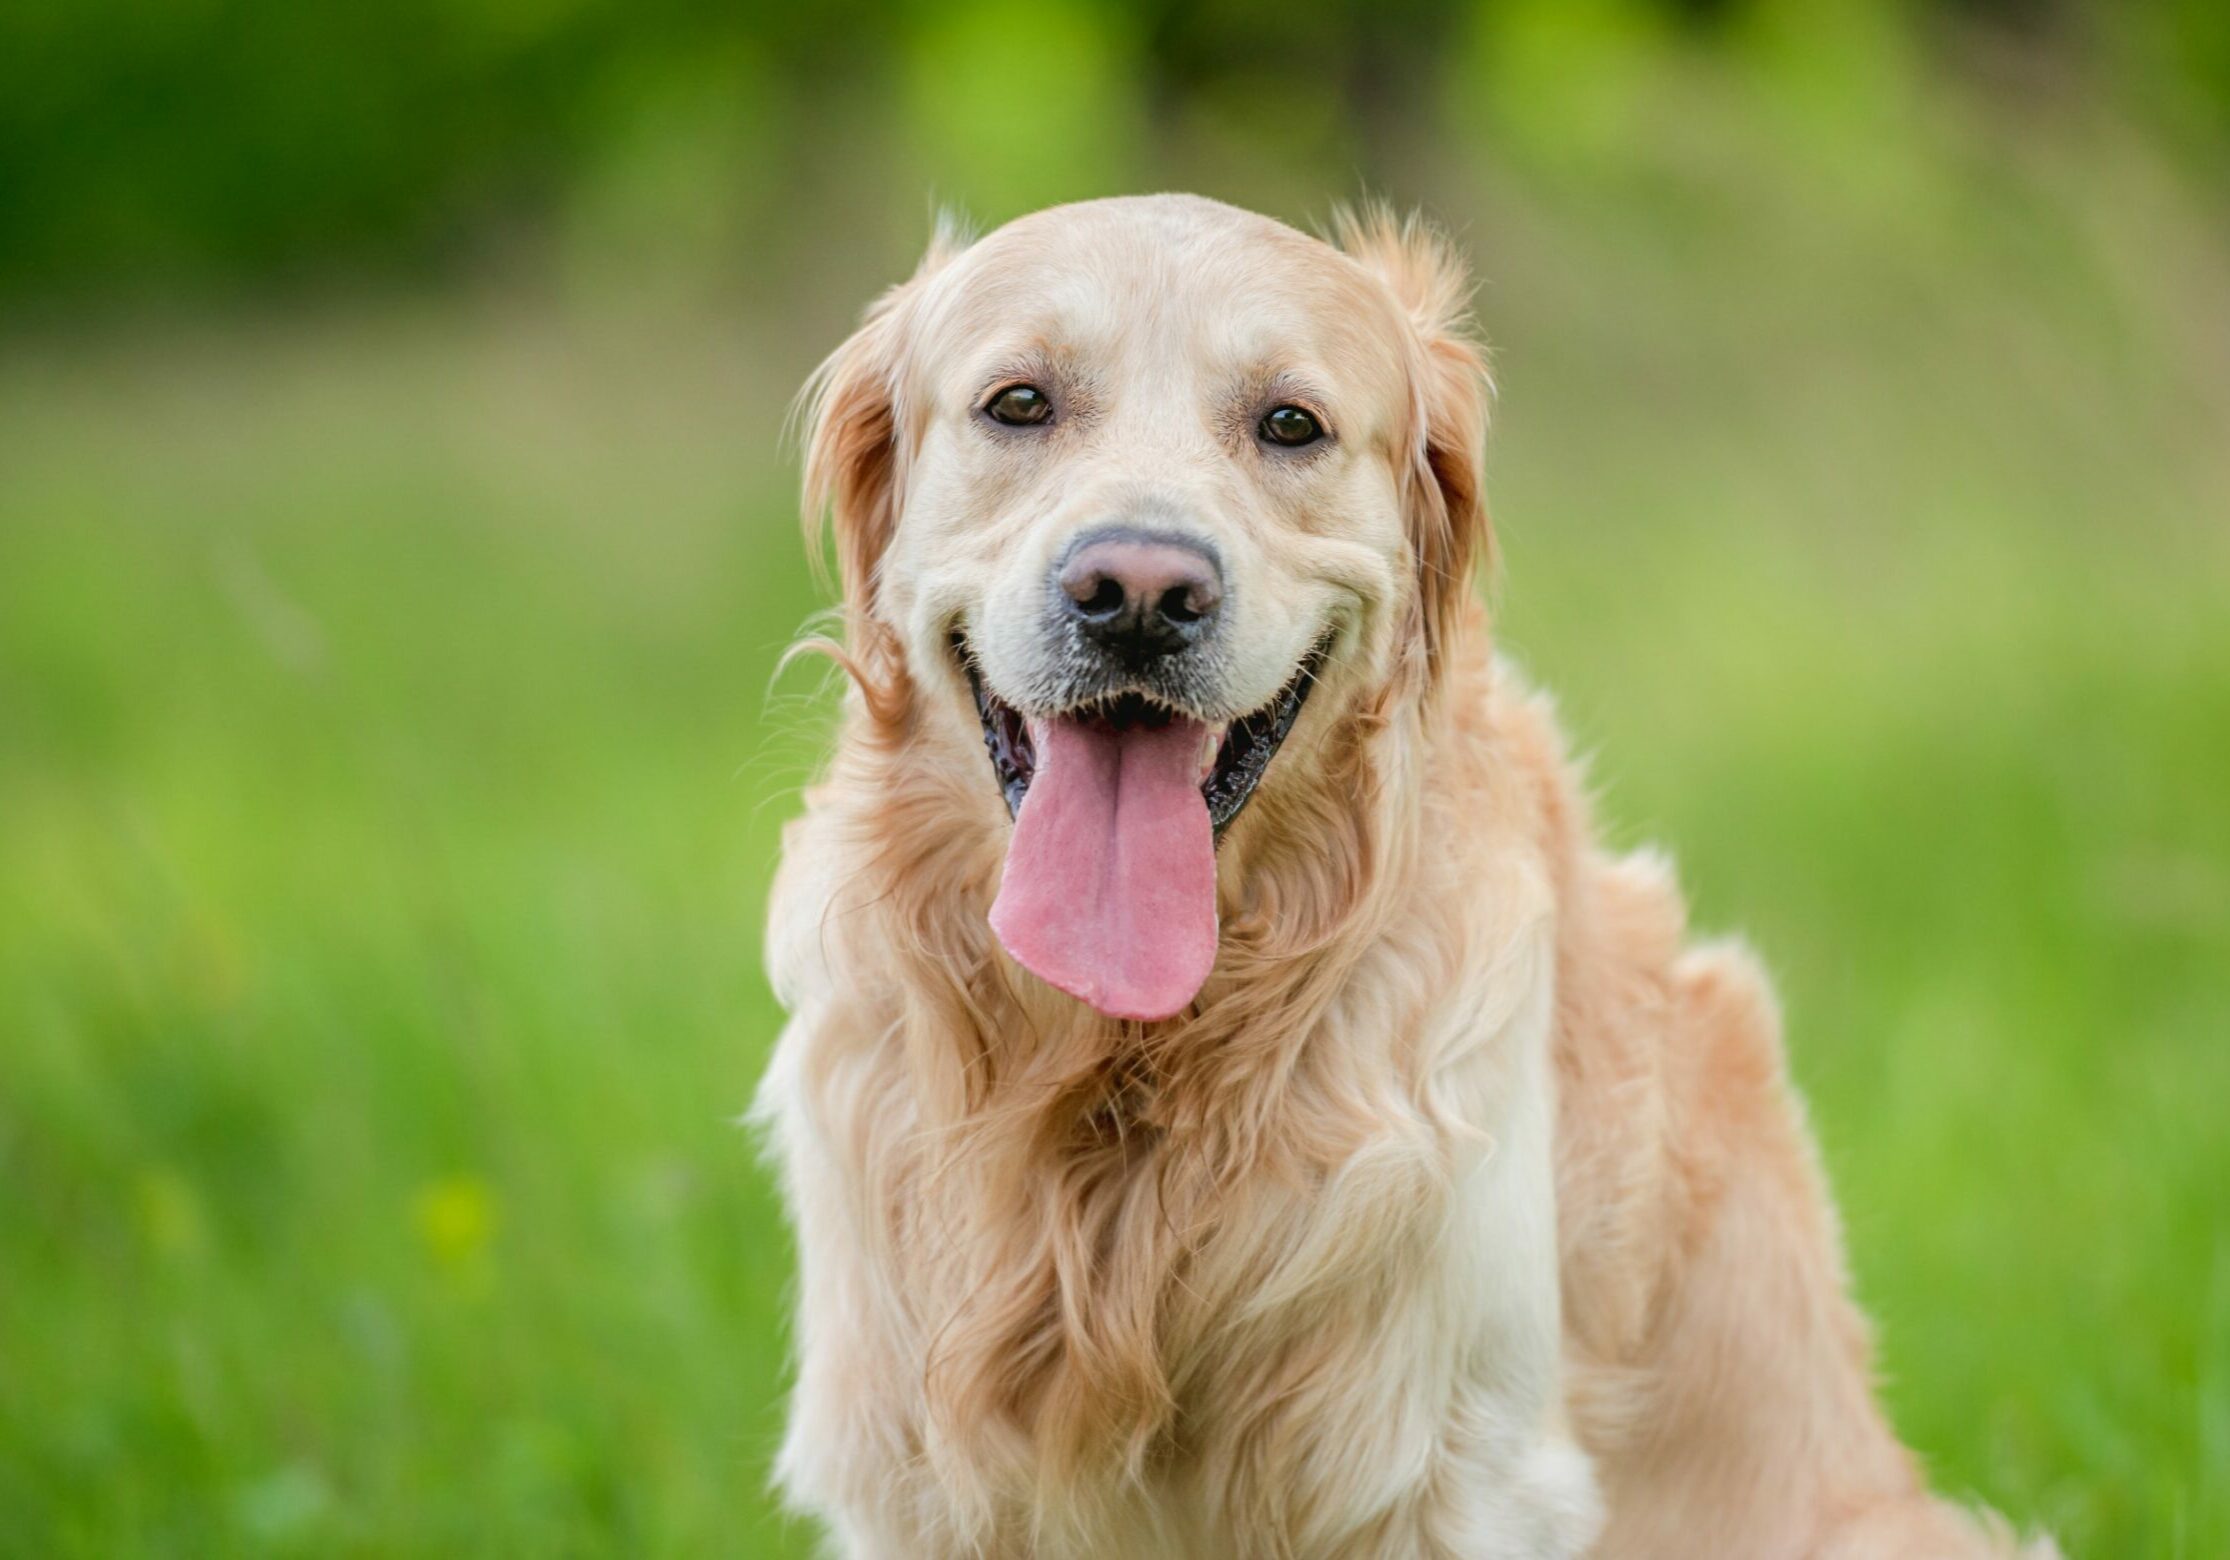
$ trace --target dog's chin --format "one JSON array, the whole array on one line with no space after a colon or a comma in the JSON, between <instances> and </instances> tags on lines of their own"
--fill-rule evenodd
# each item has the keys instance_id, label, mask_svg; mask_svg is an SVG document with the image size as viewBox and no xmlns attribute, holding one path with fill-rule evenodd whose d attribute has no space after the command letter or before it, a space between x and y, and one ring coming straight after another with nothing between
<instances>
[{"instance_id":1,"label":"dog's chin","mask_svg":"<svg viewBox=\"0 0 2230 1560\"><path fill-rule=\"evenodd\" d=\"M1018 816L1039 766L1032 726L1069 721L1121 734L1158 732L1180 722L1203 728L1199 786L1213 829L1219 837L1246 807L1313 692L1333 639L1328 631L1317 640L1272 699L1239 719L1217 722L1155 694L1122 687L1031 718L994 692L963 636L953 635L952 646L971 691L995 783L1011 817Z\"/></svg>"}]
</instances>

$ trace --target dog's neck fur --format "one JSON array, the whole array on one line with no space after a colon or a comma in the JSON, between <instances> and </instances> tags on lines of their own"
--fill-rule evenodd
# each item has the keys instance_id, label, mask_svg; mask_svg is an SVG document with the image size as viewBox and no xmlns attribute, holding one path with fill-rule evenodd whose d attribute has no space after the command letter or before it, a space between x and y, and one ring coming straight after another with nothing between
<instances>
[{"instance_id":1,"label":"dog's neck fur","mask_svg":"<svg viewBox=\"0 0 2230 1560\"><path fill-rule=\"evenodd\" d=\"M1225 844L1222 945L1215 973L1190 1012L1156 1025L1108 1020L1037 984L1005 959L986 929L1005 831L982 763L921 763L921 744L972 738L927 729L935 713L886 693L853 700L830 794L875 800L846 830L865 852L825 936L880 957L872 997L906 1060L913 1130L879 1142L866 1168L929 1349L922 1385L929 1456L949 1489L978 1491L983 1522L1141 1479L1183 1446L1186 1404L1247 1369L1272 1377L1306 1362L1245 1358L1249 1319L1356 1275L1407 1270L1399 1252L1431 1231L1444 1194L1426 1151L1399 1168L1415 1185L1374 1184L1367 1205L1341 1217L1327 1181L1365 1149L1437 1133L1415 1030L1445 986L1417 977L1438 965L1452 982L1464 953L1461 904L1425 893L1424 769L1454 759L1448 697L1351 698L1317 729L1314 760L1276 771ZM1318 1272L1290 1260L1305 1206L1308 1228L1340 1228L1343 1241ZM1447 662L1465 682L1489 676L1483 621ZM1374 975L1372 953L1397 940L1399 979ZM1343 1015L1340 1047L1310 1045L1332 1014ZM1275 1271L1282 1296L1256 1287Z\"/></svg>"}]
</instances>

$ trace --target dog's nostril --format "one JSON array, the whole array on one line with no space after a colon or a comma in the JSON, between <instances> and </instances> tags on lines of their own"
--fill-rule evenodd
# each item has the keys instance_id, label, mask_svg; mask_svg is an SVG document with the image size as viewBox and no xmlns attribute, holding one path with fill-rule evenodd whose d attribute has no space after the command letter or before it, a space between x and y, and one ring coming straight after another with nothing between
<instances>
[{"instance_id":1,"label":"dog's nostril","mask_svg":"<svg viewBox=\"0 0 2230 1560\"><path fill-rule=\"evenodd\" d=\"M1196 594L1189 586L1176 586L1165 592L1158 606L1158 611L1170 622L1182 625L1197 622L1204 613L1196 601Z\"/></svg>"},{"instance_id":2,"label":"dog's nostril","mask_svg":"<svg viewBox=\"0 0 2230 1560\"><path fill-rule=\"evenodd\" d=\"M1078 605L1085 614L1092 617L1111 616L1121 611L1126 603L1126 593L1122 583L1112 577L1100 576L1090 593L1079 601Z\"/></svg>"}]
</instances>

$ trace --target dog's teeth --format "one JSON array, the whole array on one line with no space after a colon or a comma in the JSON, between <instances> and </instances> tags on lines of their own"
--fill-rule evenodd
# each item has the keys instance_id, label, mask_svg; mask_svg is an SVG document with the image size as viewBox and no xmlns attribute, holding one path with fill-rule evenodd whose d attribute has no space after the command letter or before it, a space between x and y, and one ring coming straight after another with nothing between
<instances>
[{"instance_id":1,"label":"dog's teeth","mask_svg":"<svg viewBox=\"0 0 2230 1560\"><path fill-rule=\"evenodd\" d=\"M1223 726L1211 727L1205 734L1199 772L1199 781L1204 784L1213 774L1227 728Z\"/></svg>"}]
</instances>

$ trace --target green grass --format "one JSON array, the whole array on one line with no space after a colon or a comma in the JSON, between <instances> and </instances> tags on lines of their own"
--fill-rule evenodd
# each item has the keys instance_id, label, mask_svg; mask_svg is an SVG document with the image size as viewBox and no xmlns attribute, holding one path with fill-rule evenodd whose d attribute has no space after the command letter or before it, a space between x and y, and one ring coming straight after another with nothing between
<instances>
[{"instance_id":1,"label":"green grass","mask_svg":"<svg viewBox=\"0 0 2230 1560\"><path fill-rule=\"evenodd\" d=\"M769 687L776 651L813 607L775 438L783 397L854 300L820 298L790 334L738 332L721 312L371 304L289 319L121 326L15 341L0 359L0 1549L29 1554L807 1552L761 1491L780 1412L788 1243L739 1113L777 1024L756 965L765 876L824 711L808 672ZM1745 931L1776 967L1901 1425L1947 1488L2056 1525L2075 1554L2213 1556L2230 1544L2230 609L2230 369L2219 358L2225 254L2166 188L2078 168L2070 191L2016 180L1904 218L1790 216L1767 171L1739 197L1505 180L1468 196L1506 395L1494 471L1508 565L1502 633L1561 699L1615 839L1673 847L1705 928Z\"/></svg>"}]
</instances>

